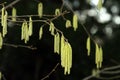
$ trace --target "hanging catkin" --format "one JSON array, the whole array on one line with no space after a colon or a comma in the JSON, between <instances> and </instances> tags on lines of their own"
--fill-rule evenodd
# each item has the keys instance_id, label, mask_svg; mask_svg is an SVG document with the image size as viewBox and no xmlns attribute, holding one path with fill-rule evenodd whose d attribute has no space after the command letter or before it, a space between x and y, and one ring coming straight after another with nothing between
<instances>
[{"instance_id":1,"label":"hanging catkin","mask_svg":"<svg viewBox=\"0 0 120 80\"><path fill-rule=\"evenodd\" d=\"M26 44L28 40L29 42L29 40L28 27L27 21L24 21L21 28L22 28L21 31L21 40L25 40L24 41Z\"/></svg>"},{"instance_id":2,"label":"hanging catkin","mask_svg":"<svg viewBox=\"0 0 120 80\"><path fill-rule=\"evenodd\" d=\"M102 0L99 0L97 6L97 7L99 11L102 7Z\"/></svg>"},{"instance_id":3,"label":"hanging catkin","mask_svg":"<svg viewBox=\"0 0 120 80\"><path fill-rule=\"evenodd\" d=\"M43 4L40 2L38 5L38 14L40 17L41 18L43 14Z\"/></svg>"},{"instance_id":4,"label":"hanging catkin","mask_svg":"<svg viewBox=\"0 0 120 80\"><path fill-rule=\"evenodd\" d=\"M95 46L96 44L96 48L95 59L96 57L95 62L96 64L98 69L102 67L103 55L103 51L101 45L100 48L96 42Z\"/></svg>"},{"instance_id":5,"label":"hanging catkin","mask_svg":"<svg viewBox=\"0 0 120 80\"><path fill-rule=\"evenodd\" d=\"M75 32L78 27L78 18L76 14L74 14L73 17L73 26Z\"/></svg>"},{"instance_id":6,"label":"hanging catkin","mask_svg":"<svg viewBox=\"0 0 120 80\"><path fill-rule=\"evenodd\" d=\"M99 67L99 47L97 43L94 45L96 45L96 49L95 56L95 62L97 66L98 69Z\"/></svg>"},{"instance_id":7,"label":"hanging catkin","mask_svg":"<svg viewBox=\"0 0 120 80\"><path fill-rule=\"evenodd\" d=\"M25 39L25 29L24 25L25 27L25 22L22 23L21 32L21 40Z\"/></svg>"},{"instance_id":8,"label":"hanging catkin","mask_svg":"<svg viewBox=\"0 0 120 80\"><path fill-rule=\"evenodd\" d=\"M58 53L59 55L60 52L60 48L59 50L60 46L60 36L58 32L54 35L54 53Z\"/></svg>"},{"instance_id":9,"label":"hanging catkin","mask_svg":"<svg viewBox=\"0 0 120 80\"><path fill-rule=\"evenodd\" d=\"M4 24L4 20L5 8L3 6L2 10L1 19L1 26L5 25Z\"/></svg>"},{"instance_id":10,"label":"hanging catkin","mask_svg":"<svg viewBox=\"0 0 120 80\"><path fill-rule=\"evenodd\" d=\"M39 30L39 41L42 37L43 33L43 27L41 26Z\"/></svg>"},{"instance_id":11,"label":"hanging catkin","mask_svg":"<svg viewBox=\"0 0 120 80\"><path fill-rule=\"evenodd\" d=\"M71 23L71 21L70 20L66 20L66 25L65 23L66 28L68 28L72 26Z\"/></svg>"},{"instance_id":12,"label":"hanging catkin","mask_svg":"<svg viewBox=\"0 0 120 80\"><path fill-rule=\"evenodd\" d=\"M50 23L49 31L52 33L50 34L54 36L54 24L55 23L51 22Z\"/></svg>"},{"instance_id":13,"label":"hanging catkin","mask_svg":"<svg viewBox=\"0 0 120 80\"><path fill-rule=\"evenodd\" d=\"M28 25L26 20L24 25L25 29L25 42L26 44L28 40L29 42L29 38L28 29Z\"/></svg>"},{"instance_id":14,"label":"hanging catkin","mask_svg":"<svg viewBox=\"0 0 120 80\"><path fill-rule=\"evenodd\" d=\"M1 32L0 33L0 49L1 49L3 44L3 40Z\"/></svg>"},{"instance_id":15,"label":"hanging catkin","mask_svg":"<svg viewBox=\"0 0 120 80\"><path fill-rule=\"evenodd\" d=\"M87 38L87 43L86 44L88 56L90 55L90 49L91 51L90 42L90 37Z\"/></svg>"},{"instance_id":16,"label":"hanging catkin","mask_svg":"<svg viewBox=\"0 0 120 80\"><path fill-rule=\"evenodd\" d=\"M12 10L12 21L16 21L16 15L17 13L16 8L13 7Z\"/></svg>"},{"instance_id":17,"label":"hanging catkin","mask_svg":"<svg viewBox=\"0 0 120 80\"><path fill-rule=\"evenodd\" d=\"M32 35L33 27L32 19L33 18L29 17L29 26L28 33L30 37Z\"/></svg>"},{"instance_id":18,"label":"hanging catkin","mask_svg":"<svg viewBox=\"0 0 120 80\"><path fill-rule=\"evenodd\" d=\"M70 74L70 70L72 66L72 50L71 45L67 42L65 40L63 34L61 37L61 64L64 69L64 74L67 75L65 74Z\"/></svg>"},{"instance_id":19,"label":"hanging catkin","mask_svg":"<svg viewBox=\"0 0 120 80\"><path fill-rule=\"evenodd\" d=\"M55 9L55 14L56 16L60 15L60 9L56 8L58 9Z\"/></svg>"},{"instance_id":20,"label":"hanging catkin","mask_svg":"<svg viewBox=\"0 0 120 80\"><path fill-rule=\"evenodd\" d=\"M3 36L4 38L7 33L7 20L8 14L6 10L5 13L5 14L3 18L4 18L3 21L3 29L2 27L3 31L2 29L3 33Z\"/></svg>"}]
</instances>

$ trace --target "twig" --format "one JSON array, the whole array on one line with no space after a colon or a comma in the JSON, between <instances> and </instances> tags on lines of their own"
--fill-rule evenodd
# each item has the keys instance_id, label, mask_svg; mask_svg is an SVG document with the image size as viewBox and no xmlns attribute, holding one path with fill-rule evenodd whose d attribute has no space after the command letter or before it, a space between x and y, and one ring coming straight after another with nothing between
<instances>
[{"instance_id":1,"label":"twig","mask_svg":"<svg viewBox=\"0 0 120 80\"><path fill-rule=\"evenodd\" d=\"M27 48L32 50L36 50L38 48L31 46L19 45L12 44L8 43L3 43L3 45L12 47L19 48L17 47Z\"/></svg>"},{"instance_id":2,"label":"twig","mask_svg":"<svg viewBox=\"0 0 120 80\"><path fill-rule=\"evenodd\" d=\"M106 73L106 70L112 70L120 68L120 65L115 66L109 67L108 67L101 70L95 73L97 74L95 75L99 74L104 73L104 70ZM95 77L95 76L91 74L90 76L86 77L83 79L81 80L88 80L94 77ZM112 79L115 78L119 78L117 77L111 77ZM99 77L97 78L101 78L103 77ZM114 73L115 73L115 72L114 71ZM117 73L117 72L116 71L116 73ZM120 76L119 75L119 77L120 77Z\"/></svg>"},{"instance_id":3,"label":"twig","mask_svg":"<svg viewBox=\"0 0 120 80\"><path fill-rule=\"evenodd\" d=\"M16 0L14 1L8 5L4 7L6 8L5 9L9 8L10 7L11 7L20 1L21 0Z\"/></svg>"},{"instance_id":4,"label":"twig","mask_svg":"<svg viewBox=\"0 0 120 80\"><path fill-rule=\"evenodd\" d=\"M56 69L59 65L59 63L57 63L55 67L44 77L40 80L45 80L46 78L50 78L49 77Z\"/></svg>"}]
</instances>

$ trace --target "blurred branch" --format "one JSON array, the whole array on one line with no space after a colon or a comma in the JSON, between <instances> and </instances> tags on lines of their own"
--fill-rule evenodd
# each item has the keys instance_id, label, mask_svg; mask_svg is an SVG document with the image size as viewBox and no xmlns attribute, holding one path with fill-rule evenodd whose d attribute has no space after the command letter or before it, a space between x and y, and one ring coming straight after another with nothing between
<instances>
[{"instance_id":1,"label":"blurred branch","mask_svg":"<svg viewBox=\"0 0 120 80\"><path fill-rule=\"evenodd\" d=\"M15 44L17 45L8 43L3 43L3 45L12 47L19 48L17 47L27 48L32 50L36 50L38 48L31 46L19 45Z\"/></svg>"},{"instance_id":2,"label":"blurred branch","mask_svg":"<svg viewBox=\"0 0 120 80\"><path fill-rule=\"evenodd\" d=\"M55 72L56 68L60 65L59 64L58 62L53 69L44 77L40 80L46 80L44 79L49 78L50 75L54 72Z\"/></svg>"},{"instance_id":3,"label":"blurred branch","mask_svg":"<svg viewBox=\"0 0 120 80\"><path fill-rule=\"evenodd\" d=\"M96 76L98 74L106 73L107 74L119 74L120 72L120 71L116 70L117 71L111 71L112 70L119 69L120 67L120 65L116 65L116 66L109 67L99 70L101 71L96 72ZM97 77L95 78L102 79L115 79L120 78L120 74L119 76L115 76L107 78L103 77ZM86 77L83 79L81 80L88 80L95 77L95 76L91 74L90 76ZM110 71L108 71L109 69Z\"/></svg>"}]
</instances>

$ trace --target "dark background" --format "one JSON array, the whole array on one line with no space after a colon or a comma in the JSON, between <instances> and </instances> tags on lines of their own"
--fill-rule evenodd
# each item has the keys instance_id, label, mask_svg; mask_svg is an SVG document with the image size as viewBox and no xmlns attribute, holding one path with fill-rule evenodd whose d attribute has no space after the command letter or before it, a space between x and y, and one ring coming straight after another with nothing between
<instances>
[{"instance_id":1,"label":"dark background","mask_svg":"<svg viewBox=\"0 0 120 80\"><path fill-rule=\"evenodd\" d=\"M8 25L8 33L4 39L4 42L19 45L19 44L24 45L32 45L38 49L36 50L32 50L25 48L20 47L16 48L8 46L3 46L3 47L0 51L0 69L6 79L7 80L40 80L45 76L54 68L57 63L60 63L60 56L54 53L53 46L53 37L48 30L49 30L49 26L48 25L44 27L44 31L43 35L42 40L38 40L39 36L38 35L39 29L42 24L43 23L37 22L35 24L34 22L33 34L30 38L30 41L26 44L23 43L25 42L20 40L21 30L21 26L16 24L21 24L19 23L13 23ZM44 80L81 80L86 77L90 75L91 75L92 69L95 69L96 67L94 59L95 51L94 44L91 40L92 46L92 48L90 57L87 56L87 52L86 45L87 34L83 28L81 24L79 24L79 27L76 32L72 30L74 29L72 28L66 29L65 26L65 19L64 21L62 17L59 17L59 18L53 21L56 27L61 30L64 34L66 38L67 38L73 49L73 64L71 70L71 74L69 75L64 75L64 69L63 69L60 64L53 73L47 78ZM120 44L120 24L115 24L112 20L112 19L104 23L99 23L101 22L97 21L95 17L91 17L87 15L83 15L87 18L83 21L86 28L93 38L95 40L96 40L100 41L99 45L102 45L104 54L104 59L102 68L118 65L120 64L120 50L119 52ZM43 2L44 6L44 14L54 14L54 10L62 5L62 1L60 0L22 0L17 3L11 7L7 8L8 14L11 15L11 11L14 6L17 10L17 15L32 15L37 14L37 5L39 2ZM105 0L104 4L103 5L107 10L108 12L112 17L116 15L120 16L119 5L120 1L118 0ZM94 7L86 2L86 0L68 0L73 6L73 10L77 11L81 14L85 14L87 13L82 13ZM112 31L112 36L109 37L104 30L108 24ZM114 13L110 10L113 5L117 5L118 7L118 13ZM5 5L7 5L14 1L15 0L0 0L0 3L7 2ZM96 26L98 30L93 35L90 31L93 26ZM66 15L65 14L65 18L72 20L72 16L73 14L72 12ZM115 76L113 75L103 75L106 77ZM89 80L100 80L96 78L93 79L93 78ZM75 2L75 1L79 1L77 3L79 3L78 6ZM68 10L64 5L64 9ZM34 17L33 19L39 19L35 17ZM119 78L117 79L112 79L115 80L119 80ZM120 72L119 74L116 75L120 75Z\"/></svg>"}]
</instances>

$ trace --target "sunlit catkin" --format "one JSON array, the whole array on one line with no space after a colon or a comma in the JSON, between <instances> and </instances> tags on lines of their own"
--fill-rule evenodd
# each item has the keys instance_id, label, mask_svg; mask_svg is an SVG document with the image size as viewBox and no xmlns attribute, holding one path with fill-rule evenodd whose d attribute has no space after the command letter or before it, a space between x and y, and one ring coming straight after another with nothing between
<instances>
[{"instance_id":1,"label":"sunlit catkin","mask_svg":"<svg viewBox=\"0 0 120 80\"><path fill-rule=\"evenodd\" d=\"M78 18L76 14L74 14L73 17L73 26L75 32L78 27Z\"/></svg>"},{"instance_id":2,"label":"sunlit catkin","mask_svg":"<svg viewBox=\"0 0 120 80\"><path fill-rule=\"evenodd\" d=\"M60 36L58 32L57 31L56 38L56 45L57 43L56 49L56 51L59 55L60 51Z\"/></svg>"},{"instance_id":3,"label":"sunlit catkin","mask_svg":"<svg viewBox=\"0 0 120 80\"><path fill-rule=\"evenodd\" d=\"M66 25L65 23L66 28L68 28L72 26L71 23L71 21L70 20L66 20Z\"/></svg>"},{"instance_id":4,"label":"sunlit catkin","mask_svg":"<svg viewBox=\"0 0 120 80\"><path fill-rule=\"evenodd\" d=\"M55 9L55 14L56 16L60 15L60 9L56 8L58 9Z\"/></svg>"},{"instance_id":5,"label":"sunlit catkin","mask_svg":"<svg viewBox=\"0 0 120 80\"><path fill-rule=\"evenodd\" d=\"M99 63L99 56L100 58L99 53L99 47L97 43L94 45L96 46L95 50L96 48L95 55L95 62L97 66L97 68L100 68Z\"/></svg>"},{"instance_id":6,"label":"sunlit catkin","mask_svg":"<svg viewBox=\"0 0 120 80\"><path fill-rule=\"evenodd\" d=\"M65 67L65 61L64 63L65 59L65 55L64 57L65 48L64 50L65 42L63 34L61 37L61 66L64 67Z\"/></svg>"},{"instance_id":7,"label":"sunlit catkin","mask_svg":"<svg viewBox=\"0 0 120 80\"><path fill-rule=\"evenodd\" d=\"M25 29L24 25L25 27L25 22L22 23L21 32L21 40L25 39Z\"/></svg>"},{"instance_id":8,"label":"sunlit catkin","mask_svg":"<svg viewBox=\"0 0 120 80\"><path fill-rule=\"evenodd\" d=\"M60 48L59 50L60 46L60 36L58 32L54 35L54 53L58 53L59 55L60 52Z\"/></svg>"},{"instance_id":9,"label":"sunlit catkin","mask_svg":"<svg viewBox=\"0 0 120 80\"><path fill-rule=\"evenodd\" d=\"M28 33L30 37L32 35L33 27L32 19L33 18L29 17L29 26Z\"/></svg>"},{"instance_id":10,"label":"sunlit catkin","mask_svg":"<svg viewBox=\"0 0 120 80\"><path fill-rule=\"evenodd\" d=\"M17 13L16 8L13 7L12 10L12 21L16 21L16 15Z\"/></svg>"},{"instance_id":11,"label":"sunlit catkin","mask_svg":"<svg viewBox=\"0 0 120 80\"><path fill-rule=\"evenodd\" d=\"M24 28L25 26L24 30L25 28L25 42L26 44L29 40L28 27L27 21L25 21Z\"/></svg>"},{"instance_id":12,"label":"sunlit catkin","mask_svg":"<svg viewBox=\"0 0 120 80\"><path fill-rule=\"evenodd\" d=\"M89 38L88 36L86 46L88 55L89 57L91 48L90 45L90 36Z\"/></svg>"},{"instance_id":13,"label":"sunlit catkin","mask_svg":"<svg viewBox=\"0 0 120 80\"><path fill-rule=\"evenodd\" d=\"M26 44L28 40L29 42L29 40L28 27L27 21L25 21L22 23L21 32L21 39L22 41L23 39Z\"/></svg>"},{"instance_id":14,"label":"sunlit catkin","mask_svg":"<svg viewBox=\"0 0 120 80\"><path fill-rule=\"evenodd\" d=\"M5 8L3 6L2 10L1 19L1 24L3 27L4 21L4 20Z\"/></svg>"},{"instance_id":15,"label":"sunlit catkin","mask_svg":"<svg viewBox=\"0 0 120 80\"><path fill-rule=\"evenodd\" d=\"M40 27L39 32L39 40L42 39L43 31L43 27Z\"/></svg>"},{"instance_id":16,"label":"sunlit catkin","mask_svg":"<svg viewBox=\"0 0 120 80\"><path fill-rule=\"evenodd\" d=\"M7 20L8 14L6 10L5 13L5 14L3 18L4 18L3 23L3 29L2 27L3 31L2 29L3 32L3 36L4 38L7 33Z\"/></svg>"},{"instance_id":17,"label":"sunlit catkin","mask_svg":"<svg viewBox=\"0 0 120 80\"><path fill-rule=\"evenodd\" d=\"M65 40L63 34L61 37L61 56L60 54L61 58L61 65L64 69L64 74L67 75L65 74L70 74L70 70L72 66L72 49L71 45L67 42Z\"/></svg>"},{"instance_id":18,"label":"sunlit catkin","mask_svg":"<svg viewBox=\"0 0 120 80\"><path fill-rule=\"evenodd\" d=\"M55 29L54 24L55 23L51 22L50 23L49 31L51 32L51 35L54 35L54 27Z\"/></svg>"},{"instance_id":19,"label":"sunlit catkin","mask_svg":"<svg viewBox=\"0 0 120 80\"><path fill-rule=\"evenodd\" d=\"M1 32L0 33L0 49L1 49L3 44L3 40Z\"/></svg>"},{"instance_id":20,"label":"sunlit catkin","mask_svg":"<svg viewBox=\"0 0 120 80\"><path fill-rule=\"evenodd\" d=\"M38 5L38 14L40 17L41 18L43 14L43 3L40 2Z\"/></svg>"},{"instance_id":21,"label":"sunlit catkin","mask_svg":"<svg viewBox=\"0 0 120 80\"><path fill-rule=\"evenodd\" d=\"M99 11L102 7L102 0L99 0L97 6L97 7Z\"/></svg>"}]
</instances>

